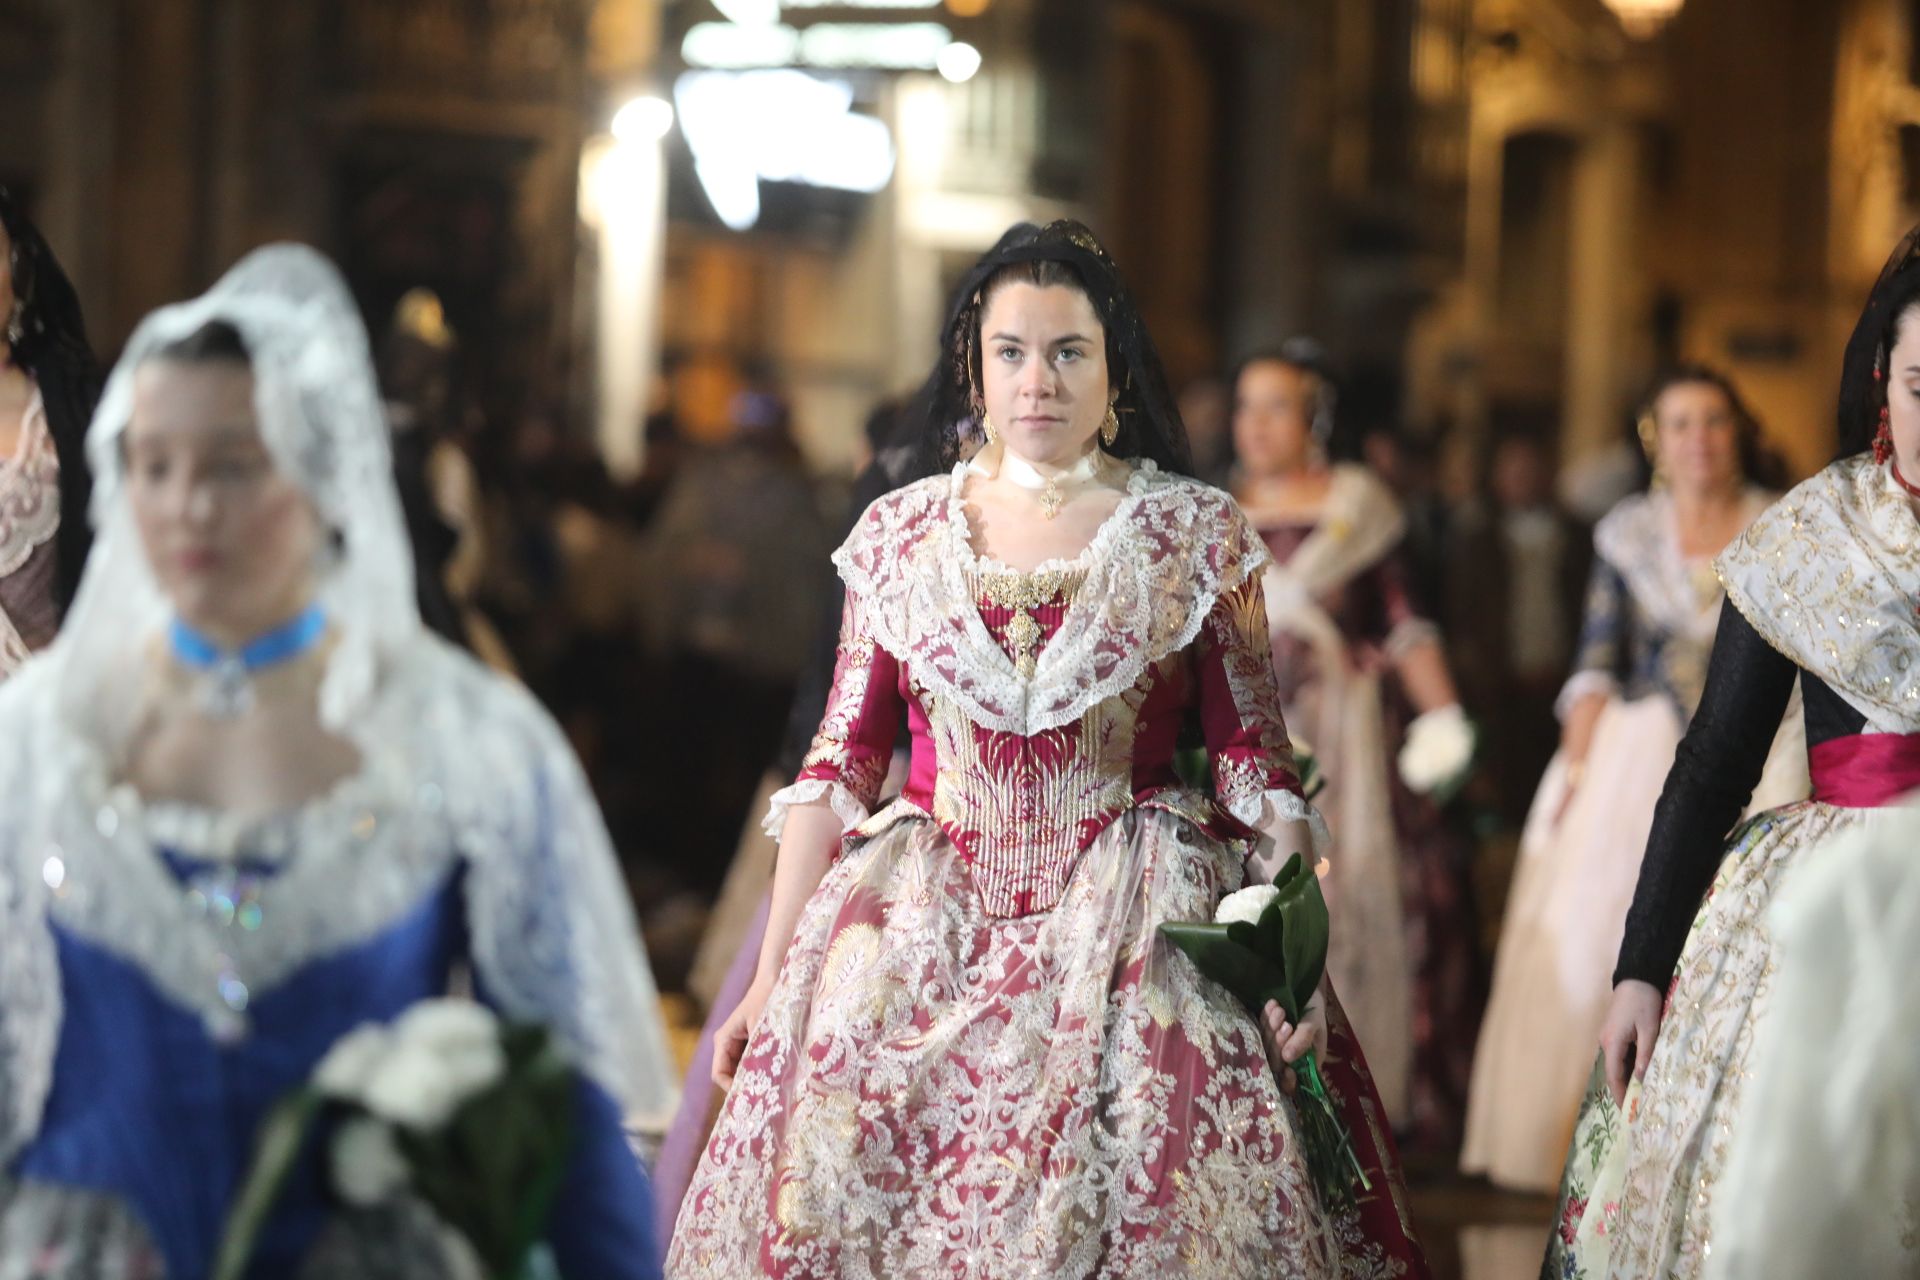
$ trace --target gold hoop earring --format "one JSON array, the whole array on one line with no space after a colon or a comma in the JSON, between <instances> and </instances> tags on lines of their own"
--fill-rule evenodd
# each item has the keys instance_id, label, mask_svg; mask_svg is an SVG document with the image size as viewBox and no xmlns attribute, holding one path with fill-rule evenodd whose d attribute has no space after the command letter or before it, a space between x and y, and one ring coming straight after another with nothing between
<instances>
[{"instance_id":1,"label":"gold hoop earring","mask_svg":"<svg viewBox=\"0 0 1920 1280\"><path fill-rule=\"evenodd\" d=\"M1110 402L1100 434L1101 442L1109 448L1115 446L1120 430L1120 425L1115 406Z\"/></svg>"},{"instance_id":2,"label":"gold hoop earring","mask_svg":"<svg viewBox=\"0 0 1920 1280\"><path fill-rule=\"evenodd\" d=\"M1636 423L1637 433L1651 472L1650 487L1656 489L1664 487L1666 480L1660 461L1657 439L1657 425L1651 412L1640 415Z\"/></svg>"},{"instance_id":3,"label":"gold hoop earring","mask_svg":"<svg viewBox=\"0 0 1920 1280\"><path fill-rule=\"evenodd\" d=\"M995 444L999 442L999 434L989 414L983 410L981 416L981 427L987 444Z\"/></svg>"}]
</instances>

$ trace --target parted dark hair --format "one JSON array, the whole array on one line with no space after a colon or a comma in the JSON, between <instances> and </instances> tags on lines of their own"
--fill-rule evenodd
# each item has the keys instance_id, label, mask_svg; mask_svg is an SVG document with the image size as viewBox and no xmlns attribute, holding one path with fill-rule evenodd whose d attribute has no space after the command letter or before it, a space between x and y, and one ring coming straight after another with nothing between
<instances>
[{"instance_id":1,"label":"parted dark hair","mask_svg":"<svg viewBox=\"0 0 1920 1280\"><path fill-rule=\"evenodd\" d=\"M1192 463L1185 431L1158 354L1140 314L1106 250L1088 228L1077 221L1061 220L1043 225L1016 223L975 265L955 292L936 365L901 420L918 437L912 478L945 471L964 455L970 432L977 429L981 363L981 321L993 292L1014 281L1071 287L1085 294L1104 329L1109 381L1121 430L1109 450L1120 457L1152 459L1162 470L1191 475Z\"/></svg>"},{"instance_id":2,"label":"parted dark hair","mask_svg":"<svg viewBox=\"0 0 1920 1280\"><path fill-rule=\"evenodd\" d=\"M1736 422L1739 457L1742 474L1750 481L1761 483L1767 481L1763 443L1765 433L1761 423L1729 375L1714 366L1701 362L1681 362L1669 366L1656 375L1641 398L1635 423L1653 420L1660 397L1674 387L1686 385L1706 385L1717 389L1726 400Z\"/></svg>"},{"instance_id":3,"label":"parted dark hair","mask_svg":"<svg viewBox=\"0 0 1920 1280\"><path fill-rule=\"evenodd\" d=\"M59 466L60 524L55 537L55 602L64 610L77 588L92 539L88 511L92 484L86 458L85 437L102 388L101 374L86 335L78 295L43 236L10 190L0 185L0 222L10 243L9 257L14 294L21 307L18 339L12 343L12 360L33 377L40 393Z\"/></svg>"},{"instance_id":4,"label":"parted dark hair","mask_svg":"<svg viewBox=\"0 0 1920 1280\"><path fill-rule=\"evenodd\" d=\"M1877 429L1881 409L1885 407L1891 354L1906 316L1920 300L1920 226L1916 226L1896 246L1875 283L1845 349L1837 411L1837 457L1847 457L1869 449Z\"/></svg>"},{"instance_id":5,"label":"parted dark hair","mask_svg":"<svg viewBox=\"0 0 1920 1280\"><path fill-rule=\"evenodd\" d=\"M250 365L251 357L244 340L237 328L227 321L211 320L184 337L158 348L152 358L184 362L234 361Z\"/></svg>"}]
</instances>

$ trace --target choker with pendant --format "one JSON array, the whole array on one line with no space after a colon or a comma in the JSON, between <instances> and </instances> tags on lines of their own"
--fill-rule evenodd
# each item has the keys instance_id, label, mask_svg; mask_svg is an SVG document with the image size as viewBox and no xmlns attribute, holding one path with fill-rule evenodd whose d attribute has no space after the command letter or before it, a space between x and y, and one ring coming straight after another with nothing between
<instances>
[{"instance_id":1,"label":"choker with pendant","mask_svg":"<svg viewBox=\"0 0 1920 1280\"><path fill-rule=\"evenodd\" d=\"M1010 451L1004 451L1001 460L1001 475L1016 486L1037 493L1044 518L1051 520L1056 517L1067 495L1061 488L1061 481L1067 481L1076 489L1083 488L1097 476L1102 464L1102 452L1096 448L1087 452L1071 467L1053 476L1044 476L1034 466Z\"/></svg>"},{"instance_id":2,"label":"choker with pendant","mask_svg":"<svg viewBox=\"0 0 1920 1280\"><path fill-rule=\"evenodd\" d=\"M244 714L254 706L253 673L294 660L313 650L325 634L327 622L324 610L317 602L290 620L237 649L224 649L178 617L171 623L168 634L169 649L178 663L202 676L197 698L204 713L216 718L231 718Z\"/></svg>"}]
</instances>

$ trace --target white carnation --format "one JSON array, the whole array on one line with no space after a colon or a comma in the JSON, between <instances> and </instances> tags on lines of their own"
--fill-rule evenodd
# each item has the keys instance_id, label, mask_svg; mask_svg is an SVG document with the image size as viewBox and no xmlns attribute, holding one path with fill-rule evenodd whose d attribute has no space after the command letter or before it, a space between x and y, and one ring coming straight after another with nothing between
<instances>
[{"instance_id":1,"label":"white carnation","mask_svg":"<svg viewBox=\"0 0 1920 1280\"><path fill-rule=\"evenodd\" d=\"M1425 794L1456 778L1470 766L1474 745L1473 729L1460 705L1453 704L1421 714L1411 723L1398 759L1399 771L1407 786L1417 793Z\"/></svg>"},{"instance_id":2,"label":"white carnation","mask_svg":"<svg viewBox=\"0 0 1920 1280\"><path fill-rule=\"evenodd\" d=\"M368 1082L391 1047L391 1037L388 1028L367 1022L339 1039L324 1056L315 1071L313 1081L319 1092L326 1097L353 1102L362 1101Z\"/></svg>"},{"instance_id":3,"label":"white carnation","mask_svg":"<svg viewBox=\"0 0 1920 1280\"><path fill-rule=\"evenodd\" d=\"M335 1136L331 1150L331 1165L334 1184L341 1196L351 1204L363 1207L377 1205L389 1199L409 1182L409 1169L392 1131L385 1123L363 1116L357 1116L344 1123Z\"/></svg>"},{"instance_id":4,"label":"white carnation","mask_svg":"<svg viewBox=\"0 0 1920 1280\"><path fill-rule=\"evenodd\" d=\"M448 1073L446 1058L423 1045L399 1044L379 1062L367 1083L362 1097L366 1108L383 1119L422 1132L434 1131L444 1125L462 1099Z\"/></svg>"},{"instance_id":5,"label":"white carnation","mask_svg":"<svg viewBox=\"0 0 1920 1280\"><path fill-rule=\"evenodd\" d=\"M471 1000L441 998L420 1001L409 1007L393 1024L393 1033L402 1044L417 1045L439 1052L458 1053L486 1045L498 1046L500 1035L498 1019L488 1008Z\"/></svg>"},{"instance_id":6,"label":"white carnation","mask_svg":"<svg viewBox=\"0 0 1920 1280\"><path fill-rule=\"evenodd\" d=\"M1269 905L1279 896L1279 891L1271 883L1246 887L1226 896L1217 907L1214 923L1222 925L1238 922L1255 923Z\"/></svg>"}]
</instances>

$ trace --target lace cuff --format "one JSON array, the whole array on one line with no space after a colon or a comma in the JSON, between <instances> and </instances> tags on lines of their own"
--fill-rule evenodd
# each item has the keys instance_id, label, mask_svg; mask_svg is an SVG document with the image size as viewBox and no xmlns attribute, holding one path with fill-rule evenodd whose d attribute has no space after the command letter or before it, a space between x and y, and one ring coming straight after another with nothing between
<instances>
[{"instance_id":1,"label":"lace cuff","mask_svg":"<svg viewBox=\"0 0 1920 1280\"><path fill-rule=\"evenodd\" d=\"M1441 634L1436 624L1424 618L1408 618L1395 625L1387 636L1383 647L1385 654L1390 660L1397 661L1413 649L1427 643L1440 643Z\"/></svg>"},{"instance_id":2,"label":"lace cuff","mask_svg":"<svg viewBox=\"0 0 1920 1280\"><path fill-rule=\"evenodd\" d=\"M1575 704L1588 695L1597 693L1611 697L1618 694L1620 686L1617 678L1605 670L1588 669L1574 673L1565 684L1556 699L1554 706L1556 717L1564 721Z\"/></svg>"},{"instance_id":3,"label":"lace cuff","mask_svg":"<svg viewBox=\"0 0 1920 1280\"><path fill-rule=\"evenodd\" d=\"M1310 802L1295 792L1281 789L1269 789L1225 803L1232 817L1259 832L1258 843L1248 860L1249 868L1256 864L1268 868L1268 875L1277 870L1282 854L1277 834L1283 825L1304 821L1309 831L1310 850L1285 849L1284 853L1303 852L1317 862L1325 857L1331 845L1331 835L1324 818Z\"/></svg>"},{"instance_id":4,"label":"lace cuff","mask_svg":"<svg viewBox=\"0 0 1920 1280\"><path fill-rule=\"evenodd\" d=\"M799 781L777 792L771 798L768 812L763 823L763 832L777 841L782 835L789 811L795 807L815 803L825 799L842 824L843 833L851 830L867 820L870 815L868 808L849 787L833 779L811 779Z\"/></svg>"}]
</instances>

